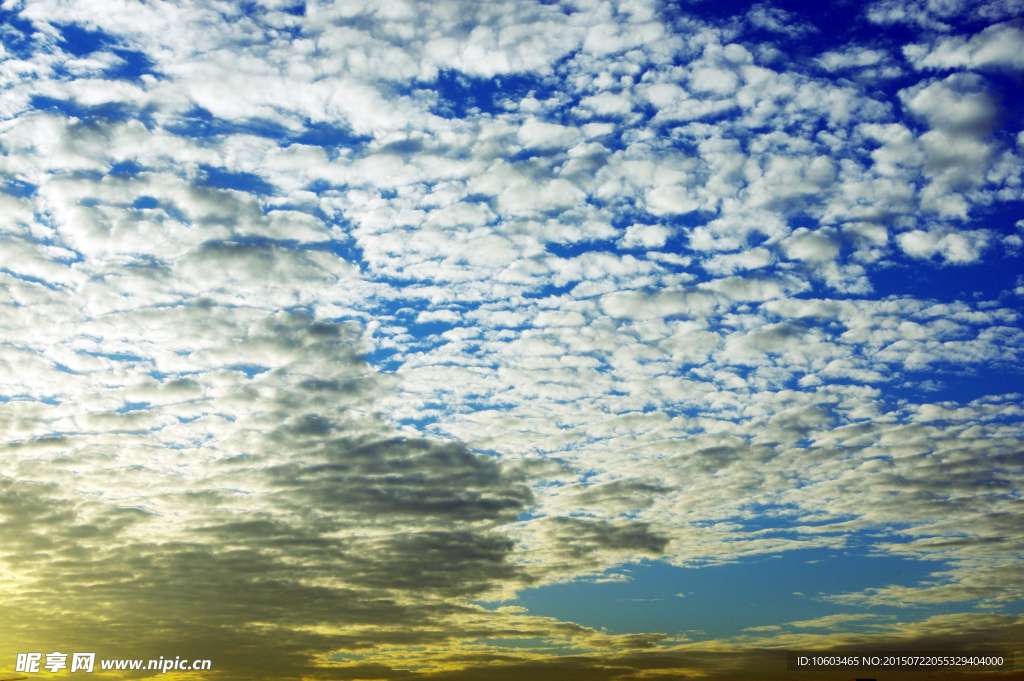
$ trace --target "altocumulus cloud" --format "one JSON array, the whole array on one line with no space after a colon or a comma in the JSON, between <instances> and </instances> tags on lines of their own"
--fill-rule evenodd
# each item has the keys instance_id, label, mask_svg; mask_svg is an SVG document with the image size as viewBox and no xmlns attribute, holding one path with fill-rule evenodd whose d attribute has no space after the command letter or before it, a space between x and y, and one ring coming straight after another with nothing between
<instances>
[{"instance_id":1,"label":"altocumulus cloud","mask_svg":"<svg viewBox=\"0 0 1024 681\"><path fill-rule=\"evenodd\" d=\"M1021 273L1021 32L1013 7L1001 2L880 2L821 15L778 2L728 8L657 2L258 2L7 0L0 8L0 229L3 455L0 459L0 599L7 623L0 655L67 649L116 658L185 654L213 660L219 678L657 678L693 672L721 680L784 673L779 648L1019 646L1024 588ZM515 604L532 589L642 584L650 566L713 576L732 565L804 565L810 552L840 569L854 559L926 566L918 578L800 584L791 604L712 633L688 624L703 614L687 595L677 624L629 625Z\"/></svg>"}]
</instances>

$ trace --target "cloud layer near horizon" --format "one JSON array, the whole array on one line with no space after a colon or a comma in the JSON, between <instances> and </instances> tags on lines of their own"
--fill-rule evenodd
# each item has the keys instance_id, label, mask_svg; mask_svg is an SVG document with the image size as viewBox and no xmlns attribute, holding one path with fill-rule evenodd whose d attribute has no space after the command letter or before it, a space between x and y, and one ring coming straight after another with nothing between
<instances>
[{"instance_id":1,"label":"cloud layer near horizon","mask_svg":"<svg viewBox=\"0 0 1024 681\"><path fill-rule=\"evenodd\" d=\"M876 3L853 18L876 31L899 25L916 39L833 42L811 18L763 4L723 17L646 2L382 3L16 2L3 3L0 130L4 457L0 458L0 602L15 624L0 654L68 648L124 658L186 653L211 659L222 678L393 678L419 672L432 678L576 673L620 679L694 668L729 679L762 667L756 648L899 644L1011 645L1020 640L1022 428L1021 222L1023 133L1008 81L1020 74L1021 31L1009 5ZM523 589L575 580L628 579L623 566L650 559L707 571L726 563L860 546L873 555L938 562L921 582L815 595L837 614L735 631L727 640L656 631L604 631L508 606ZM984 266L989 275L975 290L957 280Z\"/></svg>"}]
</instances>

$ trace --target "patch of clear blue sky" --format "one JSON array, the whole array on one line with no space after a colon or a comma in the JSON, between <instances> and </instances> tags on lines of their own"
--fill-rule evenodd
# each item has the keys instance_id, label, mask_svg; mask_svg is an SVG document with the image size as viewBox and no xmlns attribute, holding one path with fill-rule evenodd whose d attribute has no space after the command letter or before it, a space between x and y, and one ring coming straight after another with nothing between
<instances>
[{"instance_id":1,"label":"patch of clear blue sky","mask_svg":"<svg viewBox=\"0 0 1024 681\"><path fill-rule=\"evenodd\" d=\"M0 38L6 51L15 55L20 58L31 57L36 48L33 38L34 29L31 23L19 16L20 10L11 10L0 7Z\"/></svg>"},{"instance_id":2,"label":"patch of clear blue sky","mask_svg":"<svg viewBox=\"0 0 1024 681\"><path fill-rule=\"evenodd\" d=\"M205 182L211 186L222 189L231 189L261 196L274 196L277 192L276 187L258 175L253 173L234 171L228 171L222 168L205 165L199 166L204 175Z\"/></svg>"},{"instance_id":3,"label":"patch of clear blue sky","mask_svg":"<svg viewBox=\"0 0 1024 681\"><path fill-rule=\"evenodd\" d=\"M903 400L919 403L952 402L962 404L987 396L1019 393L1024 390L1024 369L1014 363L1003 361L983 364L968 369L952 367L945 371L940 367L928 371L908 372L904 375L905 381L882 386L883 400L893 406Z\"/></svg>"},{"instance_id":4,"label":"patch of clear blue sky","mask_svg":"<svg viewBox=\"0 0 1024 681\"><path fill-rule=\"evenodd\" d=\"M44 279L26 274L10 270L4 267L0 266L0 272L17 279L44 287L52 291L60 290L60 286ZM20 304L16 303L14 304L20 307Z\"/></svg>"},{"instance_id":5,"label":"patch of clear blue sky","mask_svg":"<svg viewBox=\"0 0 1024 681\"><path fill-rule=\"evenodd\" d=\"M817 548L764 555L727 564L693 568L677 567L661 561L649 561L617 567L613 572L627 576L630 581L597 583L584 581L527 589L514 601L502 604L526 607L532 615L554 617L618 634L641 632L685 635L697 641L741 634L743 628L776 625L833 615L864 612L865 608L832 603L824 597L893 585L913 587L943 567L942 563L872 555L867 547L840 549ZM963 604L947 604L915 609L915 615L962 611ZM866 610L882 618L906 613L898 608L875 606Z\"/></svg>"},{"instance_id":6,"label":"patch of clear blue sky","mask_svg":"<svg viewBox=\"0 0 1024 681\"><path fill-rule=\"evenodd\" d=\"M87 124L97 122L125 122L131 120L138 120L150 127L152 123L148 112L136 108L122 102L110 102L92 106L69 100L62 100L44 96L33 95L30 101L31 108L36 111L54 111L67 117L77 119Z\"/></svg>"},{"instance_id":7,"label":"patch of clear blue sky","mask_svg":"<svg viewBox=\"0 0 1024 681\"><path fill-rule=\"evenodd\" d=\"M990 230L995 237L981 259L968 264L947 264L937 255L930 259L895 258L889 266L873 268L869 275L877 297L908 296L945 303L964 301L973 303L999 300L999 307L1007 307L1024 313L1024 298L1006 294L1017 286L1017 280L1024 272L1024 251L1015 253L1006 249L1000 242L1002 237L1014 234L1024 235L1015 225L1024 218L1024 201L1010 201L976 209L969 228Z\"/></svg>"},{"instance_id":8,"label":"patch of clear blue sky","mask_svg":"<svg viewBox=\"0 0 1024 681\"><path fill-rule=\"evenodd\" d=\"M37 190L38 186L30 183L23 180L11 178L5 178L2 191L11 196L18 198L28 198L33 196Z\"/></svg>"},{"instance_id":9,"label":"patch of clear blue sky","mask_svg":"<svg viewBox=\"0 0 1024 681\"><path fill-rule=\"evenodd\" d=\"M134 80L146 73L155 74L155 64L144 53L123 47L116 38L100 31L87 29L74 24L58 24L62 39L60 46L64 51L77 57L83 57L98 51L108 51L120 58L120 62L104 71L103 77L113 80Z\"/></svg>"},{"instance_id":10,"label":"patch of clear blue sky","mask_svg":"<svg viewBox=\"0 0 1024 681\"><path fill-rule=\"evenodd\" d=\"M450 69L440 70L434 82L409 84L408 90L426 87L437 92L437 103L432 112L446 118L463 118L476 113L497 114L507 112L503 105L505 101L517 102L532 92L541 99L550 94L550 87L544 89L544 82L538 77L531 74L510 74L487 78L470 76Z\"/></svg>"}]
</instances>

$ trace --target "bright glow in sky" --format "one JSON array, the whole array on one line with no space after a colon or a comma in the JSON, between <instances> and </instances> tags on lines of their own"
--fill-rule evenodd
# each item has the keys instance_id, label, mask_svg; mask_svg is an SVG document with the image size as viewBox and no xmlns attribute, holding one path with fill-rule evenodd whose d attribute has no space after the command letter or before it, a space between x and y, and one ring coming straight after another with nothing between
<instances>
[{"instance_id":1,"label":"bright glow in sky","mask_svg":"<svg viewBox=\"0 0 1024 681\"><path fill-rule=\"evenodd\" d=\"M1017 0L882 0L867 3L560 1L4 0L0 8L0 349L0 544L1 672L22 652L96 652L99 658L197 657L213 661L196 679L518 679L791 678L777 651L796 648L1024 650L1024 93L1024 37Z\"/></svg>"}]
</instances>

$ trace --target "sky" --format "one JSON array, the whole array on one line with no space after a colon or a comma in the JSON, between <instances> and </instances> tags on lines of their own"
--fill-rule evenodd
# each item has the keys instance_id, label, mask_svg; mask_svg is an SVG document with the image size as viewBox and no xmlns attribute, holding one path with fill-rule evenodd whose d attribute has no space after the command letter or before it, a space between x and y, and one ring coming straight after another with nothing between
<instances>
[{"instance_id":1,"label":"sky","mask_svg":"<svg viewBox=\"0 0 1024 681\"><path fill-rule=\"evenodd\" d=\"M423 680L850 679L854 672L787 672L785 650L1024 651L1024 20L1016 0L887 0L825 3L655 0L432 1L4 0L0 6L0 610L0 672L13 672L17 653L95 652L98 658L209 658L210 671L171 673L181 679ZM1019 678L1011 672L940 671L930 679ZM152 673L96 672L95 678L152 678Z\"/></svg>"}]
</instances>

